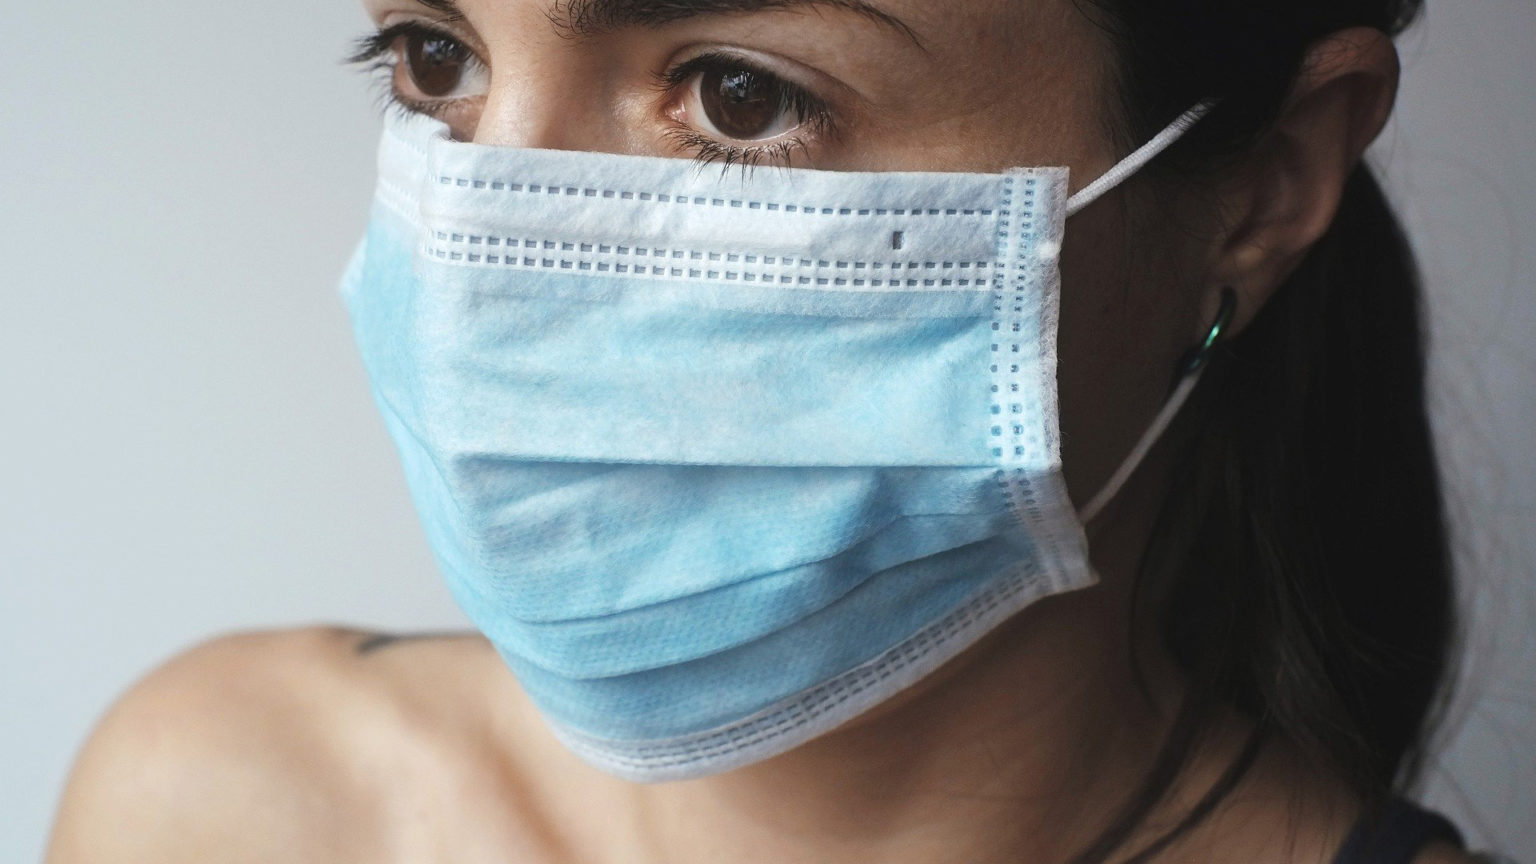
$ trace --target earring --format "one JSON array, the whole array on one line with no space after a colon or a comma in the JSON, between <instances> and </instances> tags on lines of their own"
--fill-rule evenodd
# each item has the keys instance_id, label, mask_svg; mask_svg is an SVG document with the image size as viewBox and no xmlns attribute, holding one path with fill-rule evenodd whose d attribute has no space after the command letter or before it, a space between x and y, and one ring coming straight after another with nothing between
<instances>
[{"instance_id":1,"label":"earring","mask_svg":"<svg viewBox=\"0 0 1536 864\"><path fill-rule=\"evenodd\" d=\"M1235 290L1225 286L1222 290L1220 305L1215 319L1202 342L1186 353L1179 363L1176 372L1176 379L1183 379L1202 370L1208 361L1213 348L1230 327L1238 305L1238 300Z\"/></svg>"}]
</instances>

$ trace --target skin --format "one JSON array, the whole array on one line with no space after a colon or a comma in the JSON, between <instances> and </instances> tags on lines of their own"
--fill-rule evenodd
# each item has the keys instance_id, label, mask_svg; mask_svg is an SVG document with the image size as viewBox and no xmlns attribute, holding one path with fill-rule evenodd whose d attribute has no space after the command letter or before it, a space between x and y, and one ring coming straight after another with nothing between
<instances>
[{"instance_id":1,"label":"skin","mask_svg":"<svg viewBox=\"0 0 1536 864\"><path fill-rule=\"evenodd\" d=\"M556 744L492 648L477 635L397 640L337 629L230 636L192 649L153 673L114 705L84 748L59 811L49 862L429 861L611 864L1064 861L1093 838L1150 764L1184 685L1148 627L1129 634L1130 581L1166 476L1165 452L1189 431L1177 426L1089 532L1100 586L1035 604L930 677L849 724L786 754L727 774L673 784L631 785L594 771ZM838 131L797 149L792 164L826 169L998 171L1014 165L1069 165L1078 188L1122 156L1105 131L1110 47L1069 0L884 0L910 35L847 10L792 9L712 16L576 39L551 27L545 0L465 0L463 21L445 25L487 62L487 86L445 116L459 137L485 144L686 156L666 131L699 115L683 94L660 92L650 76L699 46L732 46L818 93L838 116ZM1330 224L1346 178L1389 115L1397 86L1397 52L1382 33L1352 29L1320 43L1273 132L1196 201L1137 180L1070 221L1065 255L1060 381L1067 481L1074 500L1084 502L1114 470L1158 408L1177 358L1206 332L1225 285L1238 291L1240 331ZM1329 862L1358 814L1356 804L1338 781L1276 740L1224 806L1158 861ZM1136 849L1176 821L1236 754L1249 724L1231 713L1129 849ZM368 0L376 22L441 16L407 0ZM1420 864L1473 860L1444 846L1419 856ZM1136 686L1127 658L1141 662L1149 693Z\"/></svg>"}]
</instances>

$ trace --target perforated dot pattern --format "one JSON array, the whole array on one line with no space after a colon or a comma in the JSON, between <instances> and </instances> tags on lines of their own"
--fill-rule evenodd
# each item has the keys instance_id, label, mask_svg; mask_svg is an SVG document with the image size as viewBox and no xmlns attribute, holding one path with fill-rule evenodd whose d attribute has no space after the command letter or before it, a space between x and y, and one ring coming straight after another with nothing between
<instances>
[{"instance_id":1,"label":"perforated dot pattern","mask_svg":"<svg viewBox=\"0 0 1536 864\"><path fill-rule=\"evenodd\" d=\"M677 194L662 191L617 189L587 186L529 184L499 180L446 175L437 175L437 182L444 186L502 192L511 195L596 198L657 203L667 205L780 212L810 216L890 216L920 218L932 217L975 216L988 217L994 214L991 209L897 207L893 208L853 208L810 203Z\"/></svg>"},{"instance_id":2,"label":"perforated dot pattern","mask_svg":"<svg viewBox=\"0 0 1536 864\"><path fill-rule=\"evenodd\" d=\"M562 270L589 274L771 284L801 287L867 289L890 288L935 288L990 289L995 265L993 261L895 260L878 261L809 259L790 256L588 242L466 234L437 230L423 248L426 255L443 262L525 269Z\"/></svg>"}]
</instances>

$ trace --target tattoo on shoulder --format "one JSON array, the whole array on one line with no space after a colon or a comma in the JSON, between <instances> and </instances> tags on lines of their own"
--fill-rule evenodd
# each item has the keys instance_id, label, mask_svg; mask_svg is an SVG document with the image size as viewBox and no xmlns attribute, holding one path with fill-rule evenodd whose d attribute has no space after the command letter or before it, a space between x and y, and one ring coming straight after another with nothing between
<instances>
[{"instance_id":1,"label":"tattoo on shoulder","mask_svg":"<svg viewBox=\"0 0 1536 864\"><path fill-rule=\"evenodd\" d=\"M445 631L405 634L382 633L365 636L355 645L355 653L360 656L370 655L388 647L402 643L435 640L469 638L474 634L466 632Z\"/></svg>"}]
</instances>

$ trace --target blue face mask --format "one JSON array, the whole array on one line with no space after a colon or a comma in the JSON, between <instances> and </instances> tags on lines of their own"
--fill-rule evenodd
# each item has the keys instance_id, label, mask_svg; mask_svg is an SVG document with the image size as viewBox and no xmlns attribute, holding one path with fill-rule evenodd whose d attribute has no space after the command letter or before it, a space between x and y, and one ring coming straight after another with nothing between
<instances>
[{"instance_id":1,"label":"blue face mask","mask_svg":"<svg viewBox=\"0 0 1536 864\"><path fill-rule=\"evenodd\" d=\"M624 778L647 781L703 776L767 758L826 732L920 679L1036 599L1093 584L1081 522L1062 485L1056 386L1057 265L1066 216L1122 180L1196 121L1198 109L1069 203L1067 169L1042 167L999 174L842 173L775 169L723 172L682 160L489 147L452 141L439 122L392 118L380 148L380 179L370 227L343 284L363 357L432 546L456 599L503 656L558 738L593 765Z\"/></svg>"}]
</instances>

